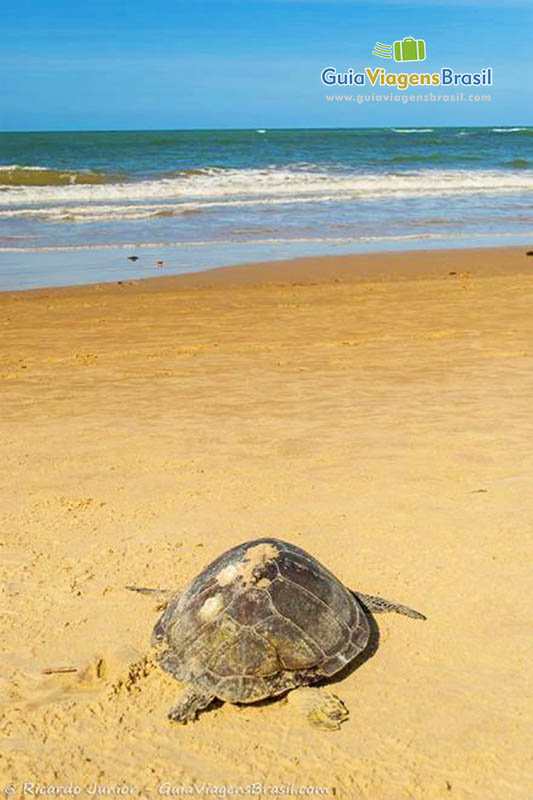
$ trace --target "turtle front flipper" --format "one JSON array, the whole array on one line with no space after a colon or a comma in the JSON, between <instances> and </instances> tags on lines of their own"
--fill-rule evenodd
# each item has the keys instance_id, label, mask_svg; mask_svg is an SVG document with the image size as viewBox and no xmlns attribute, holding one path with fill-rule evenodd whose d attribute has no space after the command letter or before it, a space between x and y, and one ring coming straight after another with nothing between
<instances>
[{"instance_id":1,"label":"turtle front flipper","mask_svg":"<svg viewBox=\"0 0 533 800\"><path fill-rule=\"evenodd\" d=\"M358 592L352 592L355 596L370 612L377 613L383 613L394 612L418 619L427 620L426 616L419 612L406 606L385 599L377 596L368 595Z\"/></svg>"},{"instance_id":2,"label":"turtle front flipper","mask_svg":"<svg viewBox=\"0 0 533 800\"><path fill-rule=\"evenodd\" d=\"M185 724L196 719L199 712L208 707L215 700L215 695L206 692L202 692L201 690L191 686L185 690L180 699L176 704L168 710L168 719Z\"/></svg>"},{"instance_id":3,"label":"turtle front flipper","mask_svg":"<svg viewBox=\"0 0 533 800\"><path fill-rule=\"evenodd\" d=\"M156 588L141 587L130 585L126 585L125 588L130 591L140 594L154 597L157 603L156 610L165 610L172 598L176 594L175 590Z\"/></svg>"},{"instance_id":4,"label":"turtle front flipper","mask_svg":"<svg viewBox=\"0 0 533 800\"><path fill-rule=\"evenodd\" d=\"M155 596L159 598L169 598L176 592L169 589L154 588L142 587L130 585L123 587L130 591L144 595Z\"/></svg>"}]
</instances>

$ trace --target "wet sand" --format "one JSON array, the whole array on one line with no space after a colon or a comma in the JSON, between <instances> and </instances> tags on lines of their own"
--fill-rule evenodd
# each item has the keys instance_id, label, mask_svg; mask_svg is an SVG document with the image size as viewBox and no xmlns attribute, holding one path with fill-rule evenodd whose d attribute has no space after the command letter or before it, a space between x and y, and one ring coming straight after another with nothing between
<instances>
[{"instance_id":1,"label":"wet sand","mask_svg":"<svg viewBox=\"0 0 533 800\"><path fill-rule=\"evenodd\" d=\"M0 294L2 413L0 417L2 609L0 776L20 795L23 780L46 786L80 785L82 797L92 785L136 787L130 796L154 798L188 785L208 796L225 786L323 787L342 800L390 800L447 798L518 799L531 797L531 578L529 565L533 512L532 398L533 394L533 259L521 248L350 256L229 268L190 276ZM150 661L149 637L158 613L153 599L126 592L126 584L178 588L225 548L265 534L291 541L310 551L350 587L394 599L427 613L427 623L392 614L377 616L381 640L373 657L332 686L352 713L338 733L313 729L285 701L242 707L219 705L185 728L169 723L165 715L181 687Z\"/></svg>"}]
</instances>

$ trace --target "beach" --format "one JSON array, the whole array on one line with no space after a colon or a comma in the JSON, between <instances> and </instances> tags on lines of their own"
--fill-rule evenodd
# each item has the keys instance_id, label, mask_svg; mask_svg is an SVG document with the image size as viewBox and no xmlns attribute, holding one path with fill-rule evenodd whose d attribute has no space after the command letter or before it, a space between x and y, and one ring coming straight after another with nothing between
<instances>
[{"instance_id":1,"label":"beach","mask_svg":"<svg viewBox=\"0 0 533 800\"><path fill-rule=\"evenodd\" d=\"M144 798L196 793L210 797L262 785L265 797L298 792L347 800L431 800L441 798L526 800L531 797L531 581L529 565L533 511L533 455L531 444L533 258L522 247L354 255L241 266L179 276L0 293L2 412L0 416L3 592L0 775L20 798L24 781L45 787L80 786L80 795L121 793ZM165 715L182 688L151 659L150 635L159 614L155 599L127 592L126 585L181 588L226 548L263 535L293 542L313 554L351 588L400 602L425 613L425 622L393 614L376 615L381 640L373 657L329 688L345 701L351 717L335 732L311 728L285 699L248 706L219 705L186 726L171 724Z\"/></svg>"},{"instance_id":2,"label":"beach","mask_svg":"<svg viewBox=\"0 0 533 800\"><path fill-rule=\"evenodd\" d=\"M102 131L0 133L0 291L152 277L160 260L169 275L239 264L370 251L515 246L531 241L533 126L432 127L412 125L376 128L347 128Z\"/></svg>"}]
</instances>

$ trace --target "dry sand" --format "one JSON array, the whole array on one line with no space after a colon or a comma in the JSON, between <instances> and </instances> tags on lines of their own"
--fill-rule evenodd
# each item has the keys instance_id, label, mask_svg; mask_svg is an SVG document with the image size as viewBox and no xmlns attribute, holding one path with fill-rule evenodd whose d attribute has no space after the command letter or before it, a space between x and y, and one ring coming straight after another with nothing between
<instances>
[{"instance_id":1,"label":"dry sand","mask_svg":"<svg viewBox=\"0 0 533 800\"><path fill-rule=\"evenodd\" d=\"M531 754L531 576L528 559L533 516L533 260L518 249L357 256L228 269L195 276L0 295L2 333L0 442L1 454L3 592L1 774L20 797L22 780L49 786L89 785L135 787L135 797L159 797L162 783L207 792L259 782L272 786L322 786L341 800L464 798L511 800L532 797ZM145 658L157 613L153 599L127 593L125 584L179 587L226 547L262 535L281 537L309 549L349 586L408 604L428 614L426 623L395 615L378 616L381 643L373 658L334 686L352 713L339 732L309 728L286 701L240 708L224 704L184 728L167 722L166 711L181 687ZM51 667L76 671L46 674Z\"/></svg>"}]
</instances>

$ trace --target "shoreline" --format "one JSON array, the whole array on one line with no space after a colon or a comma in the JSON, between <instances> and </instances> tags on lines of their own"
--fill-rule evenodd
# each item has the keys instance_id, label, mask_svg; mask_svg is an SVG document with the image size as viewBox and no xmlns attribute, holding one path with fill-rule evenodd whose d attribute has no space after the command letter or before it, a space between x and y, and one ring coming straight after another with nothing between
<instances>
[{"instance_id":1,"label":"shoreline","mask_svg":"<svg viewBox=\"0 0 533 800\"><path fill-rule=\"evenodd\" d=\"M228 286L251 286L269 283L288 283L296 281L305 285L318 281L337 281L348 282L440 277L459 270L478 275L492 275L523 272L528 275L533 265L533 257L527 255L528 245L519 246L401 250L331 255L306 256L285 260L250 262L176 274L96 282L0 291L0 301L4 296L20 295L29 297L47 293L75 294L118 287L132 291L158 291L166 289L221 288Z\"/></svg>"}]
</instances>

